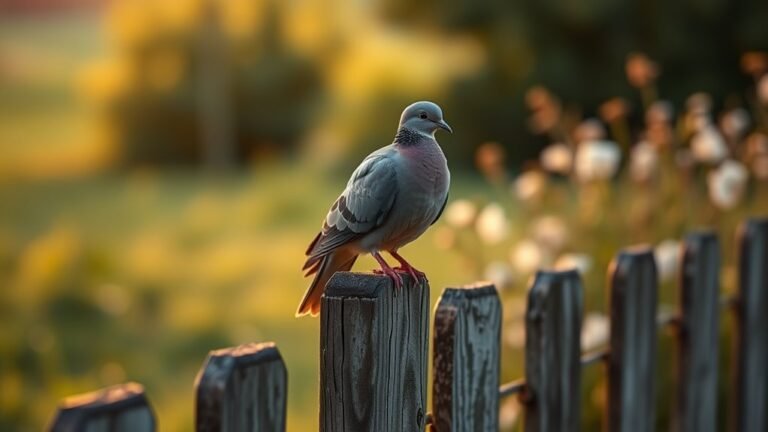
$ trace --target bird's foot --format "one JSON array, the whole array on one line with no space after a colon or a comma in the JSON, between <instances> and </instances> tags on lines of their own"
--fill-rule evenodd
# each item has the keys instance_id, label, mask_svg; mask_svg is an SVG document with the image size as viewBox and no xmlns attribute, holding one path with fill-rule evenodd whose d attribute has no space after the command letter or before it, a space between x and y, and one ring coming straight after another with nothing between
<instances>
[{"instance_id":1,"label":"bird's foot","mask_svg":"<svg viewBox=\"0 0 768 432\"><path fill-rule=\"evenodd\" d=\"M376 259L380 266L380 269L373 270L375 274L383 274L389 277L393 282L395 286L395 291L398 291L403 285L403 281L401 275L390 266L383 258L378 252L373 252L372 256Z\"/></svg>"},{"instance_id":2,"label":"bird's foot","mask_svg":"<svg viewBox=\"0 0 768 432\"><path fill-rule=\"evenodd\" d=\"M386 275L392 280L395 285L395 289L397 290L401 289L403 285L403 281L401 275L393 268L389 267L389 268L374 269L373 272L375 274Z\"/></svg>"},{"instance_id":3,"label":"bird's foot","mask_svg":"<svg viewBox=\"0 0 768 432\"><path fill-rule=\"evenodd\" d=\"M425 273L418 270L409 264L405 264L398 267L393 268L396 272L405 273L409 274L413 279L415 284L423 280L426 281L427 279Z\"/></svg>"}]
</instances>

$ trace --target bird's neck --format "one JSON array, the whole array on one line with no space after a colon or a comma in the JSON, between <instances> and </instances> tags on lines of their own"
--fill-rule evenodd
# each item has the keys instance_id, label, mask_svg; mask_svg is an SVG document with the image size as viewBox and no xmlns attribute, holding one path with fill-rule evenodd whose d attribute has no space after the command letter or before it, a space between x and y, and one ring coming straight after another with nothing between
<instances>
[{"instance_id":1,"label":"bird's neck","mask_svg":"<svg viewBox=\"0 0 768 432\"><path fill-rule=\"evenodd\" d=\"M434 135L424 132L419 131L403 126L401 126L398 130L394 140L394 144L404 147L410 147L422 143L426 140L434 143Z\"/></svg>"}]
</instances>

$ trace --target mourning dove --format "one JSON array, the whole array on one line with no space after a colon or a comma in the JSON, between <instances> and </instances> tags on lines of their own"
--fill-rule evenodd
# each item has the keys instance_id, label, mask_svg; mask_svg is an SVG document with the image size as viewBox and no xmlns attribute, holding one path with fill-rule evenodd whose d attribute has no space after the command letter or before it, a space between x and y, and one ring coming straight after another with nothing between
<instances>
[{"instance_id":1,"label":"mourning dove","mask_svg":"<svg viewBox=\"0 0 768 432\"><path fill-rule=\"evenodd\" d=\"M316 315L320 312L320 300L326 284L335 272L350 270L359 254L370 253L381 266L380 272L391 278L398 289L402 287L403 282L399 272L409 273L416 281L425 274L417 270L398 254L398 249L416 239L439 218L447 201L450 177L446 159L434 135L439 128L452 133L450 126L444 121L441 108L432 102L422 101L411 104L403 111L393 143L370 153L353 173L345 189L329 210L321 230L309 246L303 270L307 270L306 277L315 273L315 278L305 294L295 316ZM381 255L384 250L400 263L400 267L392 268Z\"/></svg>"}]
</instances>

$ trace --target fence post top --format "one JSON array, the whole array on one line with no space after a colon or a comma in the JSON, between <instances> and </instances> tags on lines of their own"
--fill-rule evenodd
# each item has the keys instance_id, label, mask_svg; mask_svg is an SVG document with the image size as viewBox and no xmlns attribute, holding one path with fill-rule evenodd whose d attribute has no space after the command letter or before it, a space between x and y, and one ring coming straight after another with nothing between
<instances>
[{"instance_id":1,"label":"fence post top","mask_svg":"<svg viewBox=\"0 0 768 432\"><path fill-rule=\"evenodd\" d=\"M377 298L381 296L382 290L388 287L394 289L392 281L388 276L378 274L351 272L337 272L332 276L327 285L323 296L328 297L341 297L350 296L368 298ZM403 289L408 289L413 283L411 276L407 274L401 274L404 284ZM422 280L418 284L426 284Z\"/></svg>"},{"instance_id":2,"label":"fence post top","mask_svg":"<svg viewBox=\"0 0 768 432\"><path fill-rule=\"evenodd\" d=\"M454 287L446 287L441 294L441 299L463 298L468 299L489 296L498 296L497 290L494 284L488 281L482 281L471 284Z\"/></svg>"},{"instance_id":3,"label":"fence post top","mask_svg":"<svg viewBox=\"0 0 768 432\"><path fill-rule=\"evenodd\" d=\"M195 386L199 388L204 385L204 380L215 385L224 385L229 377L235 369L243 367L248 367L262 363L266 363L276 361L282 364L284 363L281 355L274 342L266 342L262 343L250 343L244 344L234 347L226 348L210 351L203 364L195 381Z\"/></svg>"},{"instance_id":4,"label":"fence post top","mask_svg":"<svg viewBox=\"0 0 768 432\"><path fill-rule=\"evenodd\" d=\"M750 218L745 221L738 227L737 232L737 237L743 238L749 235L755 235L761 232L768 232L768 217L757 217L753 218Z\"/></svg>"},{"instance_id":5,"label":"fence post top","mask_svg":"<svg viewBox=\"0 0 768 432\"><path fill-rule=\"evenodd\" d=\"M237 346L209 351L208 357L223 357L228 356L235 357L249 361L263 361L276 360L282 358L274 342L263 342L261 343L248 343Z\"/></svg>"},{"instance_id":6,"label":"fence post top","mask_svg":"<svg viewBox=\"0 0 768 432\"><path fill-rule=\"evenodd\" d=\"M632 245L621 249L618 254L616 258L641 258L645 256L653 256L653 247L648 244L640 244L636 245Z\"/></svg>"},{"instance_id":7,"label":"fence post top","mask_svg":"<svg viewBox=\"0 0 768 432\"><path fill-rule=\"evenodd\" d=\"M578 270L574 268L569 268L561 270L547 269L543 269L537 270L534 276L534 287L538 281L544 282L557 281L573 279L579 279L580 277Z\"/></svg>"},{"instance_id":8,"label":"fence post top","mask_svg":"<svg viewBox=\"0 0 768 432\"><path fill-rule=\"evenodd\" d=\"M759 217L752 217L747 219L746 221L746 225L752 226L759 227L763 229L768 229L768 216L763 216Z\"/></svg>"},{"instance_id":9,"label":"fence post top","mask_svg":"<svg viewBox=\"0 0 768 432\"><path fill-rule=\"evenodd\" d=\"M124 406L137 405L145 402L144 388L141 384L134 382L130 382L122 384L115 385L87 393L71 396L64 399L59 408L63 410L75 407L80 407L87 405L94 408L111 404L122 401Z\"/></svg>"},{"instance_id":10,"label":"fence post top","mask_svg":"<svg viewBox=\"0 0 768 432\"><path fill-rule=\"evenodd\" d=\"M716 240L718 237L717 233L712 229L708 228L704 228L696 230L690 232L685 235L685 240L687 241L695 239L699 239L707 241Z\"/></svg>"}]
</instances>

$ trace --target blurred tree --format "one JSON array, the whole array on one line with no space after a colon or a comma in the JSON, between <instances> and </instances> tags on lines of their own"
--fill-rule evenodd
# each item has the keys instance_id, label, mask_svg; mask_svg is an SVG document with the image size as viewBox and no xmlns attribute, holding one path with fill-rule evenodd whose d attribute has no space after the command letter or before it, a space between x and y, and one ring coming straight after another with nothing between
<instances>
[{"instance_id":1,"label":"blurred tree","mask_svg":"<svg viewBox=\"0 0 768 432\"><path fill-rule=\"evenodd\" d=\"M284 40L281 27L281 6L279 2L269 2L262 6L260 20L252 31L237 35L228 27L223 14L256 14L255 9L224 11L242 4L212 0L182 0L174 5L192 17L183 26L173 21L173 14L161 13L161 8L150 2L121 4L113 10L112 22L119 39L116 48L117 66L102 73L126 76L120 88L98 99L105 121L122 154L122 161L127 164L178 164L203 163L215 167L226 167L255 157L292 151L312 123L323 88L318 66L309 59L295 52ZM110 79L96 74L92 79Z\"/></svg>"}]
</instances>

